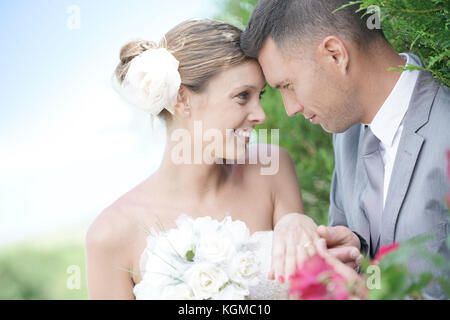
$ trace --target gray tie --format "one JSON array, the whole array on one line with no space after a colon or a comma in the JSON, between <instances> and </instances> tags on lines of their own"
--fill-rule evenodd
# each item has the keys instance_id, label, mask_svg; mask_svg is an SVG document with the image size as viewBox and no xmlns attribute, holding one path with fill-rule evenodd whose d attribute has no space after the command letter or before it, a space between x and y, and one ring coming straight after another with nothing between
<instances>
[{"instance_id":1,"label":"gray tie","mask_svg":"<svg viewBox=\"0 0 450 320\"><path fill-rule=\"evenodd\" d=\"M381 154L379 149L380 141L371 131L370 127L366 126L364 130L363 147L362 145L364 166L368 177L368 184L361 197L361 205L369 220L370 228L371 254L373 257L378 249L381 230L381 221L383 209L383 195L384 173L384 165Z\"/></svg>"}]
</instances>

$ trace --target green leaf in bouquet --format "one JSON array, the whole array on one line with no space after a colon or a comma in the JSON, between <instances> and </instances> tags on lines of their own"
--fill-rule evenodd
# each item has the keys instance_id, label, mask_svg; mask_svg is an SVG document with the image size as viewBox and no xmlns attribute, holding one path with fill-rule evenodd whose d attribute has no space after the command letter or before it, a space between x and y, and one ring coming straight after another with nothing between
<instances>
[{"instance_id":1,"label":"green leaf in bouquet","mask_svg":"<svg viewBox=\"0 0 450 320\"><path fill-rule=\"evenodd\" d=\"M194 261L195 254L193 250L190 250L186 252L186 257L187 261L192 262Z\"/></svg>"},{"instance_id":2,"label":"green leaf in bouquet","mask_svg":"<svg viewBox=\"0 0 450 320\"><path fill-rule=\"evenodd\" d=\"M227 286L232 284L234 283L230 280L227 281L227 282L222 285L219 289L219 291L220 291L224 290Z\"/></svg>"},{"instance_id":3,"label":"green leaf in bouquet","mask_svg":"<svg viewBox=\"0 0 450 320\"><path fill-rule=\"evenodd\" d=\"M152 234L152 230L146 225L145 224L141 224L141 227L145 234L148 236Z\"/></svg>"},{"instance_id":4,"label":"green leaf in bouquet","mask_svg":"<svg viewBox=\"0 0 450 320\"><path fill-rule=\"evenodd\" d=\"M124 271L132 275L139 276L141 275L141 272L137 272L126 268L118 267L115 269L122 271Z\"/></svg>"}]
</instances>

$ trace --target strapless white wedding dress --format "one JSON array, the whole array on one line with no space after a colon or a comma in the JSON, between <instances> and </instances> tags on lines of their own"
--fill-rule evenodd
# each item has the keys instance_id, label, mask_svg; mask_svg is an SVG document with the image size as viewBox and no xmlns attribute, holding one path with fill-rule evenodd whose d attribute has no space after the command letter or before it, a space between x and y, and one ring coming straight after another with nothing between
<instances>
[{"instance_id":1,"label":"strapless white wedding dress","mask_svg":"<svg viewBox=\"0 0 450 320\"><path fill-rule=\"evenodd\" d=\"M283 300L288 299L288 290L289 288L287 284L282 284L276 281L268 279L268 274L271 266L272 252L272 243L273 231L262 231L253 233L252 238L259 244L256 250L256 255L259 259L263 276L260 280L259 284L253 287L250 287L250 297L254 300Z\"/></svg>"},{"instance_id":2,"label":"strapless white wedding dress","mask_svg":"<svg viewBox=\"0 0 450 320\"><path fill-rule=\"evenodd\" d=\"M251 237L257 244L254 250L255 255L258 259L260 263L261 276L258 284L250 288L250 298L253 300L283 300L288 299L288 284L282 284L276 281L268 279L268 274L270 270L272 253L271 255L273 231L259 231L252 234ZM152 244L147 241L147 247L141 255L140 264L141 271L145 269L144 266L146 265L147 253L151 251ZM133 291L136 299L145 299L140 295L141 291L137 283Z\"/></svg>"}]
</instances>

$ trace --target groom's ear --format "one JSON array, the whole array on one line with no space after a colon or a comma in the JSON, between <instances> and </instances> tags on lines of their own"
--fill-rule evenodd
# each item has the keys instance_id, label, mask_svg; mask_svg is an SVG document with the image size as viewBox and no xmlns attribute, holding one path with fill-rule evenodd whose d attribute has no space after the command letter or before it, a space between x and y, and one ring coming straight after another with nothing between
<instances>
[{"instance_id":1,"label":"groom's ear","mask_svg":"<svg viewBox=\"0 0 450 320\"><path fill-rule=\"evenodd\" d=\"M335 36L328 36L321 42L318 48L318 52L320 56L328 67L334 67L336 71L340 72L344 75L348 73L349 60L349 56L347 48L344 42L339 38Z\"/></svg>"}]
</instances>

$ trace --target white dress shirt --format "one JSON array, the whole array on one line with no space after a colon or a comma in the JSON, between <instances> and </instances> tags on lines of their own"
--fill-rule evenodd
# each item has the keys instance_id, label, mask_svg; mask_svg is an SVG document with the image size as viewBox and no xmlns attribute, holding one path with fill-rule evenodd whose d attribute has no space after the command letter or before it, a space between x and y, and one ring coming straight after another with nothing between
<instances>
[{"instance_id":1,"label":"white dress shirt","mask_svg":"<svg viewBox=\"0 0 450 320\"><path fill-rule=\"evenodd\" d=\"M383 200L383 205L385 205L387 195L390 181L399 143L403 130L403 123L404 117L408 109L416 82L420 71L414 70L412 71L404 71L390 94L378 112L369 126L374 134L380 141L380 150L384 165L385 170L384 177ZM407 64L421 66L421 62L416 60L415 57L405 53L400 54Z\"/></svg>"}]
</instances>

